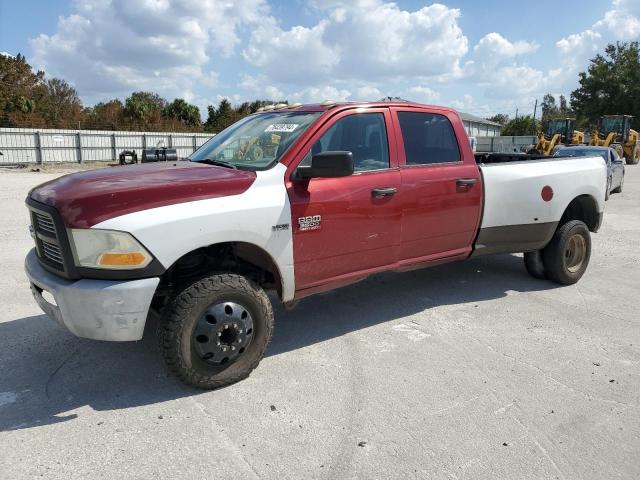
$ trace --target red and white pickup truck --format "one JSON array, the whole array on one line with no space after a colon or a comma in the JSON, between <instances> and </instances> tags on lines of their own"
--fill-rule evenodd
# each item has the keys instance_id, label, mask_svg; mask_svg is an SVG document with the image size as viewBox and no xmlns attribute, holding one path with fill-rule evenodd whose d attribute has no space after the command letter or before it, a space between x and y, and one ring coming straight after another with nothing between
<instances>
[{"instance_id":1,"label":"red and white pickup truck","mask_svg":"<svg viewBox=\"0 0 640 480\"><path fill-rule=\"evenodd\" d=\"M525 252L525 266L532 275L568 285L579 280L589 263L591 245L590 233L599 230L604 207L607 168L601 158L544 158L492 155L475 158L458 114L450 109L403 102L380 102L291 106L263 111L242 119L207 142L187 160L94 170L62 177L34 188L27 197L36 247L26 257L26 269L36 301L47 314L77 336L101 340L126 341L141 339L150 310L159 313L161 346L168 365L185 382L203 388L217 388L246 377L259 364L271 337L275 320L266 291L274 291L284 303L355 282L377 272L421 268L485 254Z\"/></svg>"}]
</instances>

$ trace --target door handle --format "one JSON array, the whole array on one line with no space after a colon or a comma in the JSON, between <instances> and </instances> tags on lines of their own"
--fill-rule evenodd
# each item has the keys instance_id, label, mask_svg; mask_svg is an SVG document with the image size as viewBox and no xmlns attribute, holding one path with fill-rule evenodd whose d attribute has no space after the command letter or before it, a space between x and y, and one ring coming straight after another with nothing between
<instances>
[{"instance_id":1,"label":"door handle","mask_svg":"<svg viewBox=\"0 0 640 480\"><path fill-rule=\"evenodd\" d=\"M396 192L397 194L397 189L393 187L387 187L383 188L376 188L371 191L373 197L388 197L393 196Z\"/></svg>"},{"instance_id":2,"label":"door handle","mask_svg":"<svg viewBox=\"0 0 640 480\"><path fill-rule=\"evenodd\" d=\"M456 180L456 183L457 187L468 189L470 188L477 183L477 179L473 178L464 178Z\"/></svg>"}]
</instances>

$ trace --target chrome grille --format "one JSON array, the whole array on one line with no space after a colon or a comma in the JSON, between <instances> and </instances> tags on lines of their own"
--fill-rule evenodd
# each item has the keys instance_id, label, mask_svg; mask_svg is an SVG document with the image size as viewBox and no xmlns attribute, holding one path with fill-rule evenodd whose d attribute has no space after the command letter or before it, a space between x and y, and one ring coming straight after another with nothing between
<instances>
[{"instance_id":1,"label":"chrome grille","mask_svg":"<svg viewBox=\"0 0 640 480\"><path fill-rule=\"evenodd\" d=\"M45 241L41 241L41 248L42 254L44 258L49 260L58 264L62 267L63 263L63 258L62 253L58 245L53 244Z\"/></svg>"},{"instance_id":2,"label":"chrome grille","mask_svg":"<svg viewBox=\"0 0 640 480\"><path fill-rule=\"evenodd\" d=\"M56 235L56 231L54 223L52 218L47 214L40 213L34 211L33 214L34 226L35 230L48 234L55 237Z\"/></svg>"}]
</instances>

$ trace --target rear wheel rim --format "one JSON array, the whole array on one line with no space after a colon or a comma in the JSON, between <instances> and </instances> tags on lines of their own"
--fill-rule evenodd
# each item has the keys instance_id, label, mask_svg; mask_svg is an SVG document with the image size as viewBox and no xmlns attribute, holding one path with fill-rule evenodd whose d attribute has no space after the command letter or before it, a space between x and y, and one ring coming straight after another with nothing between
<instances>
[{"instance_id":1,"label":"rear wheel rim","mask_svg":"<svg viewBox=\"0 0 640 480\"><path fill-rule=\"evenodd\" d=\"M586 242L583 236L579 234L573 234L568 240L565 249L564 256L566 269L572 273L578 272L582 267L585 261L586 255Z\"/></svg>"},{"instance_id":2,"label":"rear wheel rim","mask_svg":"<svg viewBox=\"0 0 640 480\"><path fill-rule=\"evenodd\" d=\"M250 345L254 335L254 328L253 319L248 309L242 305L235 302L218 302L208 307L199 318L192 333L192 343L194 351L199 358L208 365L216 367L226 367L235 362L241 357Z\"/></svg>"}]
</instances>

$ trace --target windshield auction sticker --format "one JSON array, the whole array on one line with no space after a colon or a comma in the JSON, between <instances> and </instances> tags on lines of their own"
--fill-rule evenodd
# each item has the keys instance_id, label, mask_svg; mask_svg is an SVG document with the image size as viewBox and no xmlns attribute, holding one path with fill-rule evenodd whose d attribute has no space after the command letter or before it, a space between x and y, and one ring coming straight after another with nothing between
<instances>
[{"instance_id":1,"label":"windshield auction sticker","mask_svg":"<svg viewBox=\"0 0 640 480\"><path fill-rule=\"evenodd\" d=\"M300 125L298 124L270 124L265 130L265 132L278 132L287 133L292 132Z\"/></svg>"}]
</instances>

